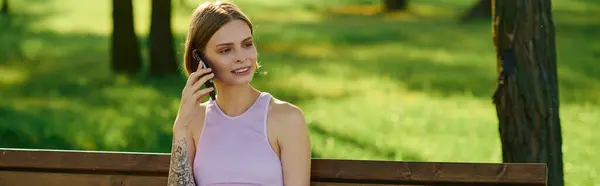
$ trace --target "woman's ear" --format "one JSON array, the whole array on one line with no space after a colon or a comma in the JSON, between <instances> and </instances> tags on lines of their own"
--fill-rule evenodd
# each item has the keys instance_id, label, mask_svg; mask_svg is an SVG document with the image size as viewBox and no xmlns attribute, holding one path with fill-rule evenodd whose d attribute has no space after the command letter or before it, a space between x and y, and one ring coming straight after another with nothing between
<instances>
[{"instance_id":1,"label":"woman's ear","mask_svg":"<svg viewBox=\"0 0 600 186\"><path fill-rule=\"evenodd\" d=\"M193 49L192 52L192 58L197 61L200 59L197 59L197 49Z\"/></svg>"}]
</instances>

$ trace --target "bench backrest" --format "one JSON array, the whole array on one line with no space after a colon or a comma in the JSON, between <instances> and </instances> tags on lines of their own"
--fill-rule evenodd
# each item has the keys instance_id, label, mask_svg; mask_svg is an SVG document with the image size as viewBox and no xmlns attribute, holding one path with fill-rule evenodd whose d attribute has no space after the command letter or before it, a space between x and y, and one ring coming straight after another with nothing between
<instances>
[{"instance_id":1,"label":"bench backrest","mask_svg":"<svg viewBox=\"0 0 600 186\"><path fill-rule=\"evenodd\" d=\"M9 186L33 185L40 186L61 186L65 185L82 186L166 186L170 155L162 153L137 153L115 152L81 151L6 149L0 148L0 186ZM512 164L478 163L424 162L344 160L328 159L312 159L311 185L320 186L417 185L522 185L541 186L546 185L546 164Z\"/></svg>"}]
</instances>

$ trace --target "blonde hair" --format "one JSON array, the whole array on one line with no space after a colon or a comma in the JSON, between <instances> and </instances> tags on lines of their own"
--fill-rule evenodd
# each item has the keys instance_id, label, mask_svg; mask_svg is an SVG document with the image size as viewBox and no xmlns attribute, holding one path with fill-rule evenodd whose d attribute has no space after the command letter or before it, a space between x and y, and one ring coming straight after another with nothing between
<instances>
[{"instance_id":1,"label":"blonde hair","mask_svg":"<svg viewBox=\"0 0 600 186\"><path fill-rule=\"evenodd\" d=\"M193 12L185 42L185 46L184 61L183 66L188 76L198 68L198 66L193 57L193 50L195 49L199 52L205 52L206 45L214 33L224 25L229 22L235 20L243 20L250 28L251 34L253 34L253 24L245 14L235 5L229 2L205 2L197 7Z\"/></svg>"}]
</instances>

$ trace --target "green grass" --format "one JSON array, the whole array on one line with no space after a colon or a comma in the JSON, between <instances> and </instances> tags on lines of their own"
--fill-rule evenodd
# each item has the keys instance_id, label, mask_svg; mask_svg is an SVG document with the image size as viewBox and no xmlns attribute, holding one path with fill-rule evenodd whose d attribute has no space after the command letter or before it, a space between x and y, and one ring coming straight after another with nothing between
<instances>
[{"instance_id":1,"label":"green grass","mask_svg":"<svg viewBox=\"0 0 600 186\"><path fill-rule=\"evenodd\" d=\"M427 161L502 162L495 110L490 98L495 86L495 62L490 23L485 21L467 24L456 23L456 17L473 2L466 0L414 0L414 13L389 16L358 14L376 9L377 0L320 1L314 0L295 0L261 1L237 0L239 4L255 22L258 46L263 73L257 76L254 86L300 106L304 111L311 130L314 157L358 159L383 159ZM111 25L111 1L105 0L92 3L72 0L22 0L11 1L14 15L11 19L0 17L0 123L1 147L169 152L171 139L170 130L175 114L184 80L179 76L158 79L141 77L131 78L114 75L109 70L109 48ZM600 183L600 160L592 156L600 153L593 143L600 140L594 133L600 120L600 71L596 63L600 58L600 19L596 15L600 10L600 3L589 0L554 0L554 17L556 22L561 114L563 128L565 173L567 185L592 185ZM135 26L143 48L144 59L147 58L146 37L149 26L149 1L134 0ZM192 2L187 7L175 2L174 23L177 45L180 55Z\"/></svg>"}]
</instances>

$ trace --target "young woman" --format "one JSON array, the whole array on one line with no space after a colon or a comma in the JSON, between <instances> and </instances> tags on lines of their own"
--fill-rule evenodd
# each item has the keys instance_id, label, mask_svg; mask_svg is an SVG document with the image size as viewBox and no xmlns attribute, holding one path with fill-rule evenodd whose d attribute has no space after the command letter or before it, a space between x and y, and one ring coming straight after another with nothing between
<instances>
[{"instance_id":1,"label":"young woman","mask_svg":"<svg viewBox=\"0 0 600 186\"><path fill-rule=\"evenodd\" d=\"M311 158L309 134L302 111L296 106L275 98L268 93L260 91L250 85L254 73L258 67L256 48L253 41L253 24L233 3L207 3L196 8L192 16L185 45L184 65L188 75L187 83L183 89L180 107L173 128L173 140L168 185L187 186L223 185L302 186L310 185L310 168ZM201 103L207 97L208 93L216 90L217 94L216 99ZM215 88L203 88L203 84L211 78L214 82ZM205 55L207 61L199 61L195 54ZM203 69L201 63L207 63L211 68Z\"/></svg>"}]
</instances>

